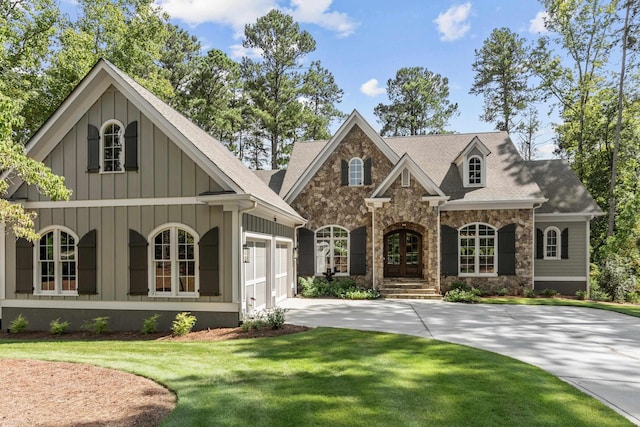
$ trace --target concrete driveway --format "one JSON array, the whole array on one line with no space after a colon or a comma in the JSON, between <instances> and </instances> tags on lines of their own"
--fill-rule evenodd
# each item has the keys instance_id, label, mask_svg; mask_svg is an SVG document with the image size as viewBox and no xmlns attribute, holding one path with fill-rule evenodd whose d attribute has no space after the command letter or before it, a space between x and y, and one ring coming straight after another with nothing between
<instances>
[{"instance_id":1,"label":"concrete driveway","mask_svg":"<svg viewBox=\"0 0 640 427\"><path fill-rule=\"evenodd\" d=\"M400 300L353 301L333 300L289 299L279 305L289 309L286 322L300 325L334 327L379 331L412 335L466 345L502 354L538 366L602 401L636 424L640 426L640 319L611 312L577 307L500 305L480 304L469 305L436 301Z\"/></svg>"}]
</instances>

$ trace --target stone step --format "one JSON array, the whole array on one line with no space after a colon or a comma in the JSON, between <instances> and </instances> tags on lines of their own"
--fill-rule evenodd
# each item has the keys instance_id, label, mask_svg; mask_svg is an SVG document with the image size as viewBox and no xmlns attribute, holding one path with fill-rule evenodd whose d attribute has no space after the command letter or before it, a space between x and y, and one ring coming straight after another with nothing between
<instances>
[{"instance_id":1,"label":"stone step","mask_svg":"<svg viewBox=\"0 0 640 427\"><path fill-rule=\"evenodd\" d=\"M383 298L388 299L428 299L439 300L443 297L439 294L424 294L402 293L397 294L382 294Z\"/></svg>"},{"instance_id":2,"label":"stone step","mask_svg":"<svg viewBox=\"0 0 640 427\"><path fill-rule=\"evenodd\" d=\"M388 289L434 289L435 291L435 286L429 285L425 283L400 283L395 282L391 283L383 283L379 288Z\"/></svg>"},{"instance_id":3,"label":"stone step","mask_svg":"<svg viewBox=\"0 0 640 427\"><path fill-rule=\"evenodd\" d=\"M401 287L395 288L381 287L377 289L380 291L378 292L391 294L404 293L427 294L437 294L436 290L432 287L426 288L399 288Z\"/></svg>"},{"instance_id":4,"label":"stone step","mask_svg":"<svg viewBox=\"0 0 640 427\"><path fill-rule=\"evenodd\" d=\"M428 284L423 278L391 278L389 279L385 279L382 285L378 287L379 292L384 298L395 299L441 299L442 297L437 291L435 286Z\"/></svg>"}]
</instances>

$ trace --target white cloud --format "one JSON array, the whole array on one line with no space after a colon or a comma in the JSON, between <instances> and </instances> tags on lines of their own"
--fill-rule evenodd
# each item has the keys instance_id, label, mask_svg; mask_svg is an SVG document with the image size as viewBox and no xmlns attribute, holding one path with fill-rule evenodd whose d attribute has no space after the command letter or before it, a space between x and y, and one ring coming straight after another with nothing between
<instances>
[{"instance_id":1,"label":"white cloud","mask_svg":"<svg viewBox=\"0 0 640 427\"><path fill-rule=\"evenodd\" d=\"M331 31L335 32L341 37L345 37L351 35L355 30L358 24L354 21L345 13L333 11L328 11L333 0L291 0L291 5L293 9L291 11L285 10L285 12L290 12L296 21L303 23L312 23Z\"/></svg>"},{"instance_id":2,"label":"white cloud","mask_svg":"<svg viewBox=\"0 0 640 427\"><path fill-rule=\"evenodd\" d=\"M360 90L365 95L373 97L382 94L386 92L385 88L379 86L379 83L377 79L371 79L361 85Z\"/></svg>"},{"instance_id":3,"label":"white cloud","mask_svg":"<svg viewBox=\"0 0 640 427\"><path fill-rule=\"evenodd\" d=\"M465 4L453 6L443 13L440 13L437 18L433 21L436 25L441 35L439 40L446 41L454 41L464 36L470 29L470 25L467 21L471 11L471 3L469 2L463 3Z\"/></svg>"},{"instance_id":4,"label":"white cloud","mask_svg":"<svg viewBox=\"0 0 640 427\"><path fill-rule=\"evenodd\" d=\"M243 57L247 57L253 59L257 59L261 58L262 54L262 50L258 48L246 48L240 44L235 44L230 46L230 51L232 59L233 58L239 59Z\"/></svg>"},{"instance_id":5,"label":"white cloud","mask_svg":"<svg viewBox=\"0 0 640 427\"><path fill-rule=\"evenodd\" d=\"M548 31L545 25L545 20L548 16L548 13L544 11L537 13L534 19L530 19L529 33L544 33L548 32Z\"/></svg>"}]
</instances>

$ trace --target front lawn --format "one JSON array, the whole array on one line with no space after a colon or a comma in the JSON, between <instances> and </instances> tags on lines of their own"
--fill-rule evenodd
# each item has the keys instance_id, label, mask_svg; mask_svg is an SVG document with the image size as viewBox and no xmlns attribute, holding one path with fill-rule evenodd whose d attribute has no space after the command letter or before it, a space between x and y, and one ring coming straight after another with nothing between
<instances>
[{"instance_id":1,"label":"front lawn","mask_svg":"<svg viewBox=\"0 0 640 427\"><path fill-rule=\"evenodd\" d=\"M165 422L166 426L201 426L210 425L239 426L376 426L475 425L618 426L631 424L608 407L540 369L500 355L462 346L410 336L325 328L320 328L307 332L275 338L253 339L218 342L133 341L51 342L0 341L0 357L42 359L89 363L136 373L154 379L175 391L178 397L177 407ZM121 398L128 398L124 389Z\"/></svg>"},{"instance_id":2,"label":"front lawn","mask_svg":"<svg viewBox=\"0 0 640 427\"><path fill-rule=\"evenodd\" d=\"M513 297L489 297L485 298L480 298L480 302L484 303L497 304L533 305L573 306L591 308L612 311L636 317L640 317L640 305L634 304L626 304L569 299L563 298L545 298L539 297L535 298Z\"/></svg>"}]
</instances>

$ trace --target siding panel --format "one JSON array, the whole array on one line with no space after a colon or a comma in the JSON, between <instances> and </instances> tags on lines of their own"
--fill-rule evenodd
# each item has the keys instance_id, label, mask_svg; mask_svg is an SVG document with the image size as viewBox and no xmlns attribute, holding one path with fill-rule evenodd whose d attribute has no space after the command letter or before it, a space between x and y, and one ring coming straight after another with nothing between
<instances>
[{"instance_id":1,"label":"siding panel","mask_svg":"<svg viewBox=\"0 0 640 427\"><path fill-rule=\"evenodd\" d=\"M588 249L586 245L586 231L584 222L541 222L537 221L536 227L544 231L548 226L554 226L561 230L561 231L568 227L569 233L568 249L569 255L568 259L553 260L535 259L535 277L541 277L586 276L586 258L588 253Z\"/></svg>"}]
</instances>

